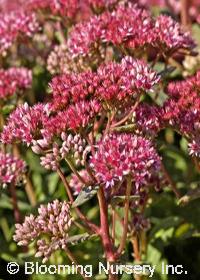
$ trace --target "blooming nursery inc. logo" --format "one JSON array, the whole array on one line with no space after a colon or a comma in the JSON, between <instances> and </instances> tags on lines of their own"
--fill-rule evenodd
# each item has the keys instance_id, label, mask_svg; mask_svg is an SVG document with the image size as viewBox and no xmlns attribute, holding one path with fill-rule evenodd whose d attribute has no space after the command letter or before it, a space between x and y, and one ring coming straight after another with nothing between
<instances>
[{"instance_id":1,"label":"blooming nursery inc. logo","mask_svg":"<svg viewBox=\"0 0 200 280\"><path fill-rule=\"evenodd\" d=\"M116 280L134 276L136 280L156 277L164 279L162 275L190 275L191 279L198 279L196 269L190 267L187 250L198 259L196 247L200 246L198 217L200 213L198 201L200 196L199 185L200 159L200 71L198 39L200 32L199 23L200 2L196 1L84 0L2 0L0 4L0 211L0 242L5 245L0 253L0 262L12 260L7 265L6 270L11 276L20 273L41 279L47 274L57 275L62 274L84 278L103 279Z\"/></svg>"}]
</instances>

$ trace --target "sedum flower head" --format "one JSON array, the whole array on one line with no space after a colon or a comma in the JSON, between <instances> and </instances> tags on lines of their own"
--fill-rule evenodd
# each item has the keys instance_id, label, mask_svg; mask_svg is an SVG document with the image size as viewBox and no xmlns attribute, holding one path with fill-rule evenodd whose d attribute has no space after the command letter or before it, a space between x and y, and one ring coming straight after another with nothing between
<instances>
[{"instance_id":1,"label":"sedum flower head","mask_svg":"<svg viewBox=\"0 0 200 280\"><path fill-rule=\"evenodd\" d=\"M101 65L97 70L97 72L92 72L88 71L78 74L65 74L54 77L50 83L53 99L51 103L51 106L53 110L63 109L73 103L79 107L77 104L83 104L88 102L87 99L94 98L101 101L112 101L112 105L119 101L121 102L136 96L145 91L153 91L154 85L158 83L160 79L156 72L149 67L144 61L133 58L129 56L125 56L120 63L112 62Z\"/></svg>"},{"instance_id":2,"label":"sedum flower head","mask_svg":"<svg viewBox=\"0 0 200 280\"><path fill-rule=\"evenodd\" d=\"M31 10L35 10L42 9L49 10L54 14L58 14L66 17L70 19L73 19L76 15L79 10L79 1L77 0L28 0L26 4L26 7Z\"/></svg>"},{"instance_id":3,"label":"sedum flower head","mask_svg":"<svg viewBox=\"0 0 200 280\"><path fill-rule=\"evenodd\" d=\"M107 136L97 144L96 153L91 157L90 164L94 171L100 183L106 184L106 187L113 186L116 181L122 181L125 176L131 176L136 186L140 186L145 184L151 179L152 175L158 172L160 164L160 159L150 141L142 137L135 136L130 134L112 134Z\"/></svg>"},{"instance_id":4,"label":"sedum flower head","mask_svg":"<svg viewBox=\"0 0 200 280\"><path fill-rule=\"evenodd\" d=\"M99 67L97 71L97 76L95 81L97 81L97 86L95 94L96 97L104 100L121 101L129 97L137 96L138 93L142 93L144 91L152 91L155 84L159 82L159 77L155 71L149 68L147 64L142 61L143 60L134 59L131 57L127 56L122 59L121 63L117 63L113 62L108 63Z\"/></svg>"},{"instance_id":5,"label":"sedum flower head","mask_svg":"<svg viewBox=\"0 0 200 280\"><path fill-rule=\"evenodd\" d=\"M80 129L80 128L84 128L90 125L91 121L98 115L101 109L101 105L98 101L94 99L95 100L86 101L82 101L78 102L74 105L70 105L66 111L66 120L68 128L74 131L76 131Z\"/></svg>"},{"instance_id":6,"label":"sedum flower head","mask_svg":"<svg viewBox=\"0 0 200 280\"><path fill-rule=\"evenodd\" d=\"M41 104L37 104L32 107L30 107L26 102L25 104L18 106L16 110L10 114L9 118L8 119L7 125L5 125L3 131L1 135L1 141L4 143L11 143L15 141L19 141L23 142L28 145L30 145L35 138L38 139L38 138L41 134L41 129L42 129L45 122L47 122L48 118L48 106L46 105Z\"/></svg>"},{"instance_id":7,"label":"sedum flower head","mask_svg":"<svg viewBox=\"0 0 200 280\"><path fill-rule=\"evenodd\" d=\"M179 23L175 21L170 17L165 15L161 15L156 19L155 26L155 32L157 32L159 41L160 41L160 45L164 45L169 49L177 49L182 48L189 49L194 47L195 45L189 33L190 32L184 32Z\"/></svg>"},{"instance_id":8,"label":"sedum flower head","mask_svg":"<svg viewBox=\"0 0 200 280\"><path fill-rule=\"evenodd\" d=\"M73 57L76 57L80 55L84 56L89 55L90 55L95 48L97 48L99 41L101 41L103 30L105 24L101 17L96 16L92 16L88 21L76 24L70 33L70 36L68 40L68 47Z\"/></svg>"},{"instance_id":9,"label":"sedum flower head","mask_svg":"<svg viewBox=\"0 0 200 280\"><path fill-rule=\"evenodd\" d=\"M75 25L70 34L68 42L68 46L72 56L92 56L95 50L98 50L100 45L107 43L121 48L142 49L148 46L155 48L163 54L164 53L173 52L183 48L186 49L192 49L195 45L189 33L182 30L181 25L170 17L165 15L162 15L154 19L147 10L139 8L131 3L119 4L114 11L107 11L100 15L91 17L88 21Z\"/></svg>"},{"instance_id":10,"label":"sedum flower head","mask_svg":"<svg viewBox=\"0 0 200 280\"><path fill-rule=\"evenodd\" d=\"M45 263L49 258L53 252L59 249L65 249L67 245L68 232L71 226L72 222L72 218L70 212L70 205L66 202L59 202L58 200L54 200L53 202L46 205L41 205L38 210L38 216L29 215L31 216L26 216L23 224L16 224L16 229L14 239L20 246L25 246L34 240L37 241L37 250L36 257L42 257Z\"/></svg>"},{"instance_id":11,"label":"sedum flower head","mask_svg":"<svg viewBox=\"0 0 200 280\"><path fill-rule=\"evenodd\" d=\"M138 106L133 114L132 120L136 125L136 132L144 134L146 136L155 137L161 128L161 122L162 116L161 112L162 112L161 108L155 105L151 105L143 103L143 104L138 105Z\"/></svg>"},{"instance_id":12,"label":"sedum flower head","mask_svg":"<svg viewBox=\"0 0 200 280\"><path fill-rule=\"evenodd\" d=\"M55 110L62 109L69 105L71 103L75 103L79 101L83 100L90 96L93 91L94 85L93 76L94 76L92 72L88 71L78 74L65 74L57 76L53 78L50 84L53 99L52 104L52 109Z\"/></svg>"},{"instance_id":13,"label":"sedum flower head","mask_svg":"<svg viewBox=\"0 0 200 280\"><path fill-rule=\"evenodd\" d=\"M32 72L29 70L25 68L21 67L21 68L12 67L7 70L1 69L0 70L0 99L5 99L9 97L14 95L15 93L19 93L24 90L31 87L32 79Z\"/></svg>"},{"instance_id":14,"label":"sedum flower head","mask_svg":"<svg viewBox=\"0 0 200 280\"><path fill-rule=\"evenodd\" d=\"M23 36L30 37L36 32L39 30L39 25L37 21L36 16L35 14L30 12L28 13L21 10L19 11L18 12L17 10L6 13L0 15L0 53L1 53L6 50L16 41L19 36Z\"/></svg>"},{"instance_id":15,"label":"sedum flower head","mask_svg":"<svg viewBox=\"0 0 200 280\"><path fill-rule=\"evenodd\" d=\"M15 157L10 154L6 154L2 152L0 152L0 185L4 187L10 184L12 184L16 185L21 182L21 180L26 170L26 165L24 161Z\"/></svg>"}]
</instances>

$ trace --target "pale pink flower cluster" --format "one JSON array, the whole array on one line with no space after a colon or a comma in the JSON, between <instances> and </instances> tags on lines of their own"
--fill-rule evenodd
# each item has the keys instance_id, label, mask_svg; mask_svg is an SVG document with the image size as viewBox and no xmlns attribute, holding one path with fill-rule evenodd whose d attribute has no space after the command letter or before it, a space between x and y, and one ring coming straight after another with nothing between
<instances>
[{"instance_id":1,"label":"pale pink flower cluster","mask_svg":"<svg viewBox=\"0 0 200 280\"><path fill-rule=\"evenodd\" d=\"M17 11L16 9L16 11L12 11L4 14L0 14L0 53L1 53L9 48L16 40L22 36L32 37L33 34L39 30L39 25L37 21L36 16L34 13L28 12L27 13L21 10Z\"/></svg>"},{"instance_id":2,"label":"pale pink flower cluster","mask_svg":"<svg viewBox=\"0 0 200 280\"><path fill-rule=\"evenodd\" d=\"M18 158L17 158L10 154L6 153L0 152L0 185L4 187L11 184L16 185L22 181L20 180L22 180L26 170L26 165L24 161Z\"/></svg>"},{"instance_id":3,"label":"pale pink flower cluster","mask_svg":"<svg viewBox=\"0 0 200 280\"><path fill-rule=\"evenodd\" d=\"M36 257L42 257L44 262L48 261L53 252L59 249L65 249L67 245L67 239L69 236L68 232L72 224L72 218L70 212L70 205L66 202L59 202L58 200L54 200L54 201L45 205L41 205L38 210L38 216L29 215L31 216L26 216L23 224L16 224L16 229L14 239L20 246L26 246L33 241L37 241L37 250ZM48 240L44 237L49 237L49 241L45 241Z\"/></svg>"},{"instance_id":4,"label":"pale pink flower cluster","mask_svg":"<svg viewBox=\"0 0 200 280\"><path fill-rule=\"evenodd\" d=\"M12 67L7 70L1 69L0 70L0 99L5 99L17 93L19 94L25 90L26 89L31 87L32 81L32 71L22 67L21 68L13 67Z\"/></svg>"},{"instance_id":5,"label":"pale pink flower cluster","mask_svg":"<svg viewBox=\"0 0 200 280\"><path fill-rule=\"evenodd\" d=\"M84 164L85 157L87 152L86 141L78 134L73 135L62 132L61 137L62 142L63 143L59 144L56 142L54 142L51 149L43 156L41 156L41 165L45 167L47 169L54 170L54 171L58 169L60 161L67 158L75 162L77 165ZM49 145L43 140L39 140L34 142L34 147L33 145L32 150L36 153L41 154L45 153L45 149L49 148L45 144Z\"/></svg>"}]
</instances>

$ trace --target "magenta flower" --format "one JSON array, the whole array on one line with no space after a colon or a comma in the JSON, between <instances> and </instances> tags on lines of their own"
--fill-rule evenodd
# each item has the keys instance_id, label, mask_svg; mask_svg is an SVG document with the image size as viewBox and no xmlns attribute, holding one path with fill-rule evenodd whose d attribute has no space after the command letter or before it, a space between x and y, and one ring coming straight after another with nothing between
<instances>
[{"instance_id":1,"label":"magenta flower","mask_svg":"<svg viewBox=\"0 0 200 280\"><path fill-rule=\"evenodd\" d=\"M101 104L96 100L92 100L90 101L82 101L78 102L74 105L70 105L68 109L65 112L66 116L66 120L68 128L75 131L81 128L83 128L89 126L91 122L99 113L101 109Z\"/></svg>"},{"instance_id":2,"label":"magenta flower","mask_svg":"<svg viewBox=\"0 0 200 280\"><path fill-rule=\"evenodd\" d=\"M9 115L7 125L5 125L3 131L1 135L1 141L4 143L11 143L15 141L19 141L23 142L28 145L30 145L34 139L36 139L40 138L41 132L41 130L46 122L48 121L49 110L48 109L48 105L41 104L37 104L32 107L30 107L26 102L25 104L18 106L16 110Z\"/></svg>"},{"instance_id":3,"label":"magenta flower","mask_svg":"<svg viewBox=\"0 0 200 280\"><path fill-rule=\"evenodd\" d=\"M60 14L60 15L68 17L70 19L74 19L80 8L80 5L78 0L27 0L26 7L27 8L31 10L45 9L49 9L53 14Z\"/></svg>"},{"instance_id":4,"label":"magenta flower","mask_svg":"<svg viewBox=\"0 0 200 280\"><path fill-rule=\"evenodd\" d=\"M151 179L152 175L159 171L160 163L160 159L152 145L150 141L144 138L136 136L129 134L113 134L106 137L98 143L95 155L93 155L90 161L90 165L94 172L99 182L104 184L108 187L112 186L118 181L122 181L127 176L131 176L136 186L145 185Z\"/></svg>"},{"instance_id":5,"label":"magenta flower","mask_svg":"<svg viewBox=\"0 0 200 280\"><path fill-rule=\"evenodd\" d=\"M154 41L155 34L153 32L154 23L149 12L146 10L141 9L129 3L127 6L122 4L118 6L116 10L111 13L104 16L107 22L107 25L103 32L103 41L111 43L114 45L119 45L124 44L132 48L136 48L141 47Z\"/></svg>"},{"instance_id":6,"label":"magenta flower","mask_svg":"<svg viewBox=\"0 0 200 280\"><path fill-rule=\"evenodd\" d=\"M20 246L26 246L33 241L37 239L37 245L38 249L35 257L43 257L43 262L47 261L53 252L59 249L65 249L67 245L68 232L71 226L72 222L72 218L70 212L70 205L66 202L59 202L58 200L54 200L53 202L46 205L41 205L38 210L38 215L36 216L31 215L25 217L25 220L23 224L16 224L16 229L14 239L18 244ZM47 242L44 236L46 236L49 238L49 242Z\"/></svg>"},{"instance_id":7,"label":"magenta flower","mask_svg":"<svg viewBox=\"0 0 200 280\"><path fill-rule=\"evenodd\" d=\"M32 72L29 70L25 68L18 68L12 67L7 70L1 69L0 70L0 97L1 99L5 99L15 94L15 93L19 93L26 89L31 87L32 79Z\"/></svg>"},{"instance_id":8,"label":"magenta flower","mask_svg":"<svg viewBox=\"0 0 200 280\"><path fill-rule=\"evenodd\" d=\"M113 105L118 101L127 101L127 98L135 97L145 91L153 91L154 85L158 83L160 79L156 72L149 67L146 63L141 60L134 59L131 57L127 56L122 59L121 63L111 62L100 66L97 70L97 72L92 72L88 71L78 74L67 74L54 77L50 85L53 96L53 101L50 103L53 110L63 109L71 103L75 103L75 107L77 102L89 99L94 97L99 100L110 101L114 102Z\"/></svg>"},{"instance_id":9,"label":"magenta flower","mask_svg":"<svg viewBox=\"0 0 200 280\"><path fill-rule=\"evenodd\" d=\"M120 101L120 102L128 97L136 97L139 93L143 93L143 91L152 91L155 84L159 82L159 77L154 70L150 69L147 64L140 60L134 59L131 57L127 56L122 59L120 64L114 63L116 62L111 62L105 65L100 66L97 71L96 82L97 80L98 85L95 93L96 97L105 100Z\"/></svg>"},{"instance_id":10,"label":"magenta flower","mask_svg":"<svg viewBox=\"0 0 200 280\"><path fill-rule=\"evenodd\" d=\"M155 31L157 34L159 42L158 47L164 45L164 47L168 48L169 49L176 50L180 48L190 49L194 48L195 45L193 40L191 37L189 32L184 32L181 27L179 23L175 21L170 17L165 15L161 15L156 19L155 26Z\"/></svg>"},{"instance_id":11,"label":"magenta flower","mask_svg":"<svg viewBox=\"0 0 200 280\"><path fill-rule=\"evenodd\" d=\"M93 16L95 17L91 17L88 21L76 24L74 28L72 29L68 42L68 46L71 53L73 57L75 57L81 55L85 56L90 54L98 45L99 41L101 41L103 30L105 24L101 18L102 17Z\"/></svg>"},{"instance_id":12,"label":"magenta flower","mask_svg":"<svg viewBox=\"0 0 200 280\"><path fill-rule=\"evenodd\" d=\"M136 109L136 110L133 115L133 120L131 121L136 124L136 128L135 131L140 134L141 133L147 136L154 137L155 137L161 128L161 124L162 114L161 115L162 110L160 107L153 105L146 104L144 103L145 104L140 104Z\"/></svg>"},{"instance_id":13,"label":"magenta flower","mask_svg":"<svg viewBox=\"0 0 200 280\"><path fill-rule=\"evenodd\" d=\"M78 74L65 74L58 76L54 77L51 82L50 85L53 96L52 109L55 110L62 109L66 107L68 105L73 102L75 103L77 102L85 99L91 95L94 89L93 73L88 71Z\"/></svg>"},{"instance_id":14,"label":"magenta flower","mask_svg":"<svg viewBox=\"0 0 200 280\"><path fill-rule=\"evenodd\" d=\"M13 11L9 13L1 14L0 17L0 53L4 52L3 51L8 49L16 40L19 36L25 36L30 37L36 32L39 30L39 26L34 13L26 13L21 10L22 11Z\"/></svg>"},{"instance_id":15,"label":"magenta flower","mask_svg":"<svg viewBox=\"0 0 200 280\"><path fill-rule=\"evenodd\" d=\"M26 170L26 165L24 161L15 157L10 154L6 154L2 152L0 152L0 185L4 187L10 184L17 185L21 180Z\"/></svg>"},{"instance_id":16,"label":"magenta flower","mask_svg":"<svg viewBox=\"0 0 200 280\"><path fill-rule=\"evenodd\" d=\"M162 15L155 19L151 15L147 10L139 8L131 3L126 4L119 4L114 12L105 12L99 16L91 17L88 21L76 25L70 34L68 42L69 49L73 57L80 56L90 56L104 43L111 43L115 46L124 48L140 49L146 46L150 46L165 53L177 51L177 50L182 48L186 49L190 49L194 48L195 44L189 33L183 31L179 23L174 21L171 17Z\"/></svg>"}]
</instances>

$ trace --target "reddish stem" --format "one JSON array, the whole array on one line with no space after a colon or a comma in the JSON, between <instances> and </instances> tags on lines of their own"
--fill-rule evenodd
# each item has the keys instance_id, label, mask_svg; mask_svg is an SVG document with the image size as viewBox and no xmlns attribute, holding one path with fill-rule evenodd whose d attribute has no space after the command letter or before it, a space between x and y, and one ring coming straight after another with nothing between
<instances>
[{"instance_id":1,"label":"reddish stem","mask_svg":"<svg viewBox=\"0 0 200 280\"><path fill-rule=\"evenodd\" d=\"M125 202L124 219L124 229L123 234L122 236L120 245L118 249L118 253L120 256L123 251L126 243L126 242L128 230L128 226L129 210L130 198L132 182L130 177L129 179L128 177L127 184L126 197Z\"/></svg>"},{"instance_id":2,"label":"reddish stem","mask_svg":"<svg viewBox=\"0 0 200 280\"><path fill-rule=\"evenodd\" d=\"M170 175L166 169L163 163L161 163L161 167L164 174L167 180L171 187L171 188L176 196L177 199L180 199L181 197L181 195L178 190L175 183L173 181Z\"/></svg>"},{"instance_id":3,"label":"reddish stem","mask_svg":"<svg viewBox=\"0 0 200 280\"><path fill-rule=\"evenodd\" d=\"M109 232L108 213L108 206L105 199L104 193L102 188L101 186L98 192L98 196L100 212L100 219L101 225L100 230L100 234L105 252L107 260L110 262L114 262L116 259L112 242L110 236Z\"/></svg>"},{"instance_id":4,"label":"reddish stem","mask_svg":"<svg viewBox=\"0 0 200 280\"><path fill-rule=\"evenodd\" d=\"M22 219L21 218L20 209L19 211L17 200L16 188L14 184L11 184L10 189L12 200L13 207L15 220L16 223L20 223Z\"/></svg>"},{"instance_id":5,"label":"reddish stem","mask_svg":"<svg viewBox=\"0 0 200 280\"><path fill-rule=\"evenodd\" d=\"M190 20L189 14L190 2L192 1L188 0L181 0L181 22L183 26L187 28L189 26Z\"/></svg>"},{"instance_id":6,"label":"reddish stem","mask_svg":"<svg viewBox=\"0 0 200 280\"><path fill-rule=\"evenodd\" d=\"M140 102L140 96L142 95L138 95L136 102L127 115L122 119L118 122L113 124L112 126L111 124L111 128L114 128L125 123L131 116L133 114Z\"/></svg>"},{"instance_id":7,"label":"reddish stem","mask_svg":"<svg viewBox=\"0 0 200 280\"><path fill-rule=\"evenodd\" d=\"M76 207L75 206L75 210L78 216L85 224L89 229L90 230L95 233L98 234L100 230L99 231L99 227L94 224L95 223L90 222L84 214ZM59 168L58 167L57 171L64 185L68 196L71 203L75 202L74 201L73 195L72 195L69 184L66 179L61 169Z\"/></svg>"}]
</instances>

